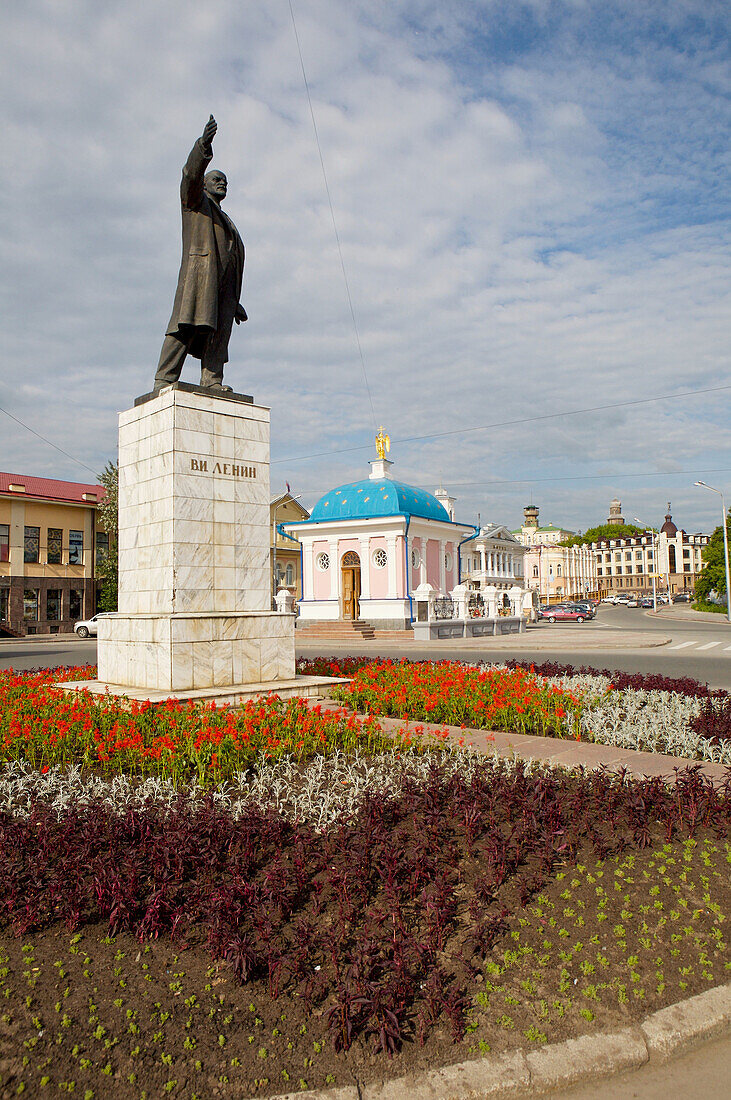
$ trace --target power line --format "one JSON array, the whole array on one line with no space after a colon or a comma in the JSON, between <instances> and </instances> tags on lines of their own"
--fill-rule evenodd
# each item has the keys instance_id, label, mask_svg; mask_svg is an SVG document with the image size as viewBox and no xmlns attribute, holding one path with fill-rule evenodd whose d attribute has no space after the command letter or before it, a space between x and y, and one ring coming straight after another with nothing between
<instances>
[{"instance_id":1,"label":"power line","mask_svg":"<svg viewBox=\"0 0 731 1100\"><path fill-rule=\"evenodd\" d=\"M305 88L326 191L341 267L361 365L365 387L370 405L374 429L376 429L376 417L370 388L353 304L343 256L339 234L337 226L317 127L307 78L292 4L292 0L288 0L292 22Z\"/></svg>"},{"instance_id":2,"label":"power line","mask_svg":"<svg viewBox=\"0 0 731 1100\"><path fill-rule=\"evenodd\" d=\"M0 406L0 411L32 434L82 467L92 473L95 479L98 479L98 473L90 468L83 462L36 431L24 422Z\"/></svg>"},{"instance_id":3,"label":"power line","mask_svg":"<svg viewBox=\"0 0 731 1100\"><path fill-rule=\"evenodd\" d=\"M426 435L407 437L391 440L392 444L419 442L492 429L538 422L557 418L644 404L730 390L731 384L647 398L608 403L582 409L574 409L506 421L502 421L459 429L430 433ZM337 454L351 453L368 449L369 445L363 445L274 460L272 464L297 462Z\"/></svg>"},{"instance_id":4,"label":"power line","mask_svg":"<svg viewBox=\"0 0 731 1100\"><path fill-rule=\"evenodd\" d=\"M646 472L619 472L591 475L571 475L543 478L526 477L522 478L476 482L462 482L450 483L449 489L486 488L516 485L528 485L559 482L570 482L608 479L618 481L628 478L670 478L690 476L696 477L701 474L710 474L731 472L731 468L714 468L676 471ZM321 495L329 491L333 486L322 488L314 488L302 489L299 495ZM435 484L433 479L430 483L414 483L415 487L429 490L429 486Z\"/></svg>"}]
</instances>

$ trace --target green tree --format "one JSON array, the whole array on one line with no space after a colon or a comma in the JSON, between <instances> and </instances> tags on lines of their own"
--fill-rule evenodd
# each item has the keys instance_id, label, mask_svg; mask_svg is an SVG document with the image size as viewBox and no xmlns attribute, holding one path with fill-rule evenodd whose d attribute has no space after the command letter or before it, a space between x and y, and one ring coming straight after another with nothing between
<instances>
[{"instance_id":1,"label":"green tree","mask_svg":"<svg viewBox=\"0 0 731 1100\"><path fill-rule=\"evenodd\" d=\"M98 607L99 611L116 611L118 604L118 465L109 461L99 477L99 483L105 488L105 495L97 510L101 526L108 536L108 551L100 557L97 574L100 584Z\"/></svg>"},{"instance_id":2,"label":"green tree","mask_svg":"<svg viewBox=\"0 0 731 1100\"><path fill-rule=\"evenodd\" d=\"M605 524L589 529L582 534L573 536L563 541L560 545L565 546L571 546L584 545L604 539L613 539L630 537L644 534L646 530L633 524L626 523L622 525L614 524Z\"/></svg>"},{"instance_id":3,"label":"green tree","mask_svg":"<svg viewBox=\"0 0 731 1100\"><path fill-rule=\"evenodd\" d=\"M726 596L726 569L724 561L724 548L723 529L720 524L712 534L709 542L702 552L702 558L705 564L703 569L695 584L695 591L696 599L709 602L710 592L715 591L725 602ZM729 509L726 521L729 545L731 543L731 509Z\"/></svg>"}]
</instances>

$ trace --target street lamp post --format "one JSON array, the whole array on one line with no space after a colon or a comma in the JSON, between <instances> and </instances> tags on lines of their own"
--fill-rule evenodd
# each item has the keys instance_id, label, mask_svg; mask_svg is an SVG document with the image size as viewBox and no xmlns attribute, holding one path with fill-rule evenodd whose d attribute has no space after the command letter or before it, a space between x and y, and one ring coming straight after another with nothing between
<instances>
[{"instance_id":1,"label":"street lamp post","mask_svg":"<svg viewBox=\"0 0 731 1100\"><path fill-rule=\"evenodd\" d=\"M727 516L724 495L722 491L707 484L701 481L697 481L694 485L706 488L716 493L721 497L722 511L722 522L726 586L727 604L727 617L730 624L731 622L731 583L729 563L728 535L727 530Z\"/></svg>"}]
</instances>

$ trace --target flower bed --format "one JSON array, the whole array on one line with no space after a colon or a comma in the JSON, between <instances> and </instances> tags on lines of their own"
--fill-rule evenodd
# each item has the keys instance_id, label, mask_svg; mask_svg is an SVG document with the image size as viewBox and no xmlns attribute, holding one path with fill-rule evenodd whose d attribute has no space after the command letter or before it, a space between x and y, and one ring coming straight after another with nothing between
<instances>
[{"instance_id":1,"label":"flower bed","mask_svg":"<svg viewBox=\"0 0 731 1100\"><path fill-rule=\"evenodd\" d=\"M549 683L539 676L521 669L479 668L448 661L415 663L405 660L397 662L388 660L372 662L352 672L352 682L333 691L333 695L360 712L481 729L510 729L521 733L548 736L569 736L577 733L582 704L567 687Z\"/></svg>"},{"instance_id":2,"label":"flower bed","mask_svg":"<svg viewBox=\"0 0 731 1100\"><path fill-rule=\"evenodd\" d=\"M348 675L353 677L352 686L339 690L339 697L361 711L418 720L576 739L724 764L731 765L731 695L723 690L713 690L689 678L673 679L655 675L645 676L560 665L549 661L541 665L472 666L446 662L378 662L365 658L350 658ZM331 675L345 675L335 658L317 664Z\"/></svg>"},{"instance_id":3,"label":"flower bed","mask_svg":"<svg viewBox=\"0 0 731 1100\"><path fill-rule=\"evenodd\" d=\"M220 800L201 792L193 801L161 791L133 804L118 785L57 801L51 779L35 774L35 795L0 809L0 1019L14 1051L4 1062L4 1087L37 1096L45 1086L86 1095L207 1097L217 1092L256 1095L378 1078L493 1050L540 1044L593 1028L613 1027L724 980L729 955L723 923L728 913L731 807L726 792L716 790L696 771L683 772L673 790L658 780L628 781L603 773L575 774L451 753L412 773L391 753L364 783L360 797L317 829L315 815L279 814L263 802ZM343 759L323 760L322 795L347 774ZM383 788L383 769L401 769L388 794ZM303 772L284 773L280 763L282 786L299 783ZM285 807L297 801L279 790Z\"/></svg>"},{"instance_id":4,"label":"flower bed","mask_svg":"<svg viewBox=\"0 0 731 1100\"><path fill-rule=\"evenodd\" d=\"M172 700L156 705L81 692L67 695L52 685L56 679L81 680L94 676L95 668L84 667L24 673L0 672L0 759L24 761L41 770L60 765L76 765L109 774L170 776L177 784L196 780L204 786L224 781L250 766L261 756L270 759L293 755L298 761L339 751L377 752L411 746L411 737L402 742L384 734L375 719L361 719L342 711L324 711L296 698L284 701L275 696L251 701L236 709L216 708L215 704L182 703Z\"/></svg>"}]
</instances>

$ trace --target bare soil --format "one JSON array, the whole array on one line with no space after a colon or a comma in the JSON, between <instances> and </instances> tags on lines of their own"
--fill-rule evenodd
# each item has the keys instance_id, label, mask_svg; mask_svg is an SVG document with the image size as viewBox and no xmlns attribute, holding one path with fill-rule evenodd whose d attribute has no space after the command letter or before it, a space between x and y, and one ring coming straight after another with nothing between
<instances>
[{"instance_id":1,"label":"bare soil","mask_svg":"<svg viewBox=\"0 0 731 1100\"><path fill-rule=\"evenodd\" d=\"M459 910L443 954L444 970L460 979L470 998L466 1035L456 1040L449 1019L440 1018L421 1044L416 1019L396 1055L373 1054L373 1040L358 1039L348 1051L336 1052L328 1026L329 1000L308 1012L301 1000L285 993L273 1000L262 981L242 985L225 964L212 964L204 944L179 949L167 939L141 943L130 934L106 935L106 926L90 925L73 934L60 925L18 939L7 930L0 932L0 1097L50 1097L71 1092L85 1100L109 1096L142 1100L160 1097L250 1097L394 1077L487 1053L554 1042L579 1034L618 1027L729 979L731 964L727 935L731 898L731 845L702 830L694 838L666 843L657 835L649 847L600 861L589 855L562 869L524 906L517 905L511 882L490 907L498 915L503 907L515 914L481 960L465 961L461 951L471 920L468 904Z\"/></svg>"}]
</instances>

